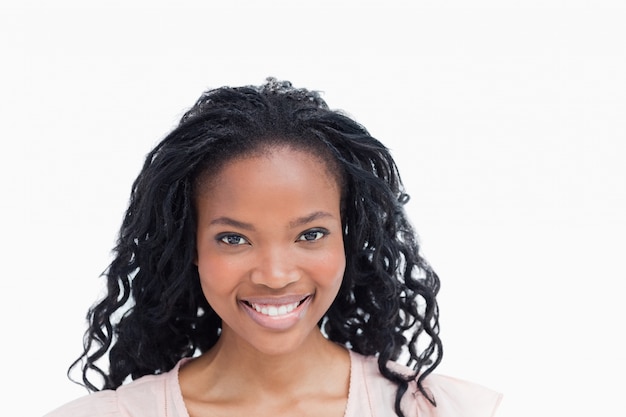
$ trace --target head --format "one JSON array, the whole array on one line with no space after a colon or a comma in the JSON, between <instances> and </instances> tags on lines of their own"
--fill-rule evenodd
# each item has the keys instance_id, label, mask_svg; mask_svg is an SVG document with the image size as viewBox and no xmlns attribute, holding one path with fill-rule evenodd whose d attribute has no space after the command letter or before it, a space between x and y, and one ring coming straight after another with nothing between
<instances>
[{"instance_id":1,"label":"head","mask_svg":"<svg viewBox=\"0 0 626 417\"><path fill-rule=\"evenodd\" d=\"M195 197L197 232L196 246L197 256L196 263L203 292L211 307L222 320L219 343L230 352L252 351L272 355L302 350L315 352L324 339L316 324L325 315L336 296L343 279L345 263L341 209L341 191L338 178L327 169L327 163L318 156L302 150L283 145L266 149L249 156L235 159L224 164L218 173L203 181Z\"/></svg>"},{"instance_id":2,"label":"head","mask_svg":"<svg viewBox=\"0 0 626 417\"><path fill-rule=\"evenodd\" d=\"M290 83L269 79L265 85L208 90L183 117L178 126L148 155L142 171L133 186L130 205L122 226L114 260L108 271L109 293L106 299L91 310L91 321L109 329L111 314L131 300L133 306L115 328L117 339L110 352L111 371L106 387L115 387L129 374L134 377L172 367L180 357L206 350L215 344L221 332L221 320L207 302L201 287L197 263L198 201L209 193L219 176L234 163L269 155L277 149L286 149L306 156L317 165L337 187L345 266L336 297L318 323L329 338L365 355L379 354L381 364L406 351L420 369L440 348L435 297L440 281L419 254L417 240L402 208L407 200L396 166L387 148L359 124L339 111L331 110L316 92L293 88ZM102 356L112 344L110 336L101 337L93 330L90 338L105 346L87 360ZM432 340L423 354L416 351L417 337L424 332Z\"/></svg>"}]
</instances>

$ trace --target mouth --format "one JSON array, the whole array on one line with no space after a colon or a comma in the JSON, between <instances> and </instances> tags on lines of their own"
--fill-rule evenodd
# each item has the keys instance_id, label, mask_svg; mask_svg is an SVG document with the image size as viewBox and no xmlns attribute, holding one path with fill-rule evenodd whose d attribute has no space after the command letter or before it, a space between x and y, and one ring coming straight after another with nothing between
<instances>
[{"instance_id":1,"label":"mouth","mask_svg":"<svg viewBox=\"0 0 626 417\"><path fill-rule=\"evenodd\" d=\"M258 325L272 331L284 331L296 325L305 316L312 299L311 293L304 296L291 296L277 299L269 298L264 298L240 300L241 305L248 316Z\"/></svg>"},{"instance_id":2,"label":"mouth","mask_svg":"<svg viewBox=\"0 0 626 417\"><path fill-rule=\"evenodd\" d=\"M289 303L267 303L255 302L244 300L241 301L248 307L255 310L256 312L266 316L273 317L285 316L291 313L299 307L309 299L311 295L308 295L298 301Z\"/></svg>"}]
</instances>

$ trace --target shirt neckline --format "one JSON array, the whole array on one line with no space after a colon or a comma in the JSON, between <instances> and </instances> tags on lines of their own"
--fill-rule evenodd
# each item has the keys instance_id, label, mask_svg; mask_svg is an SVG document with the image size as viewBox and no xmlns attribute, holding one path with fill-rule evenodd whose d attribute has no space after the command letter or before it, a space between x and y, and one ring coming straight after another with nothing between
<instances>
[{"instance_id":1,"label":"shirt neckline","mask_svg":"<svg viewBox=\"0 0 626 417\"><path fill-rule=\"evenodd\" d=\"M169 393L170 394L174 402L173 406L177 414L181 417L190 417L184 401L179 380L179 371L183 365L193 359L188 357L180 360L168 374L166 390L166 399ZM348 348L350 365L348 391L346 405L344 411L343 417L348 417L353 414L354 402L353 398L355 389L355 383L357 363L358 361L355 353ZM175 417L169 415L169 407L166 405L165 412L165 417Z\"/></svg>"}]
</instances>

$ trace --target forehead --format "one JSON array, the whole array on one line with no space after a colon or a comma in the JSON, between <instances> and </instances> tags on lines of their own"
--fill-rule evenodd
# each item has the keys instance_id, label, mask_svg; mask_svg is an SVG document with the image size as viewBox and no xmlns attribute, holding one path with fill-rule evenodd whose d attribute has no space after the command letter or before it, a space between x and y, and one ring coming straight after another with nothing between
<instances>
[{"instance_id":1,"label":"forehead","mask_svg":"<svg viewBox=\"0 0 626 417\"><path fill-rule=\"evenodd\" d=\"M285 148L280 148L250 156L238 158L228 162L209 180L200 186L196 203L196 207L201 218L207 217L232 216L241 219L256 220L260 222L270 219L277 222L281 219L293 218L308 215L314 212L331 212L338 219L341 208L341 189L335 177L328 171L327 166L319 157L306 152Z\"/></svg>"},{"instance_id":2,"label":"forehead","mask_svg":"<svg viewBox=\"0 0 626 417\"><path fill-rule=\"evenodd\" d=\"M198 177L196 188L196 196L211 191L221 183L234 174L241 176L251 175L258 178L258 169L262 166L267 170L272 167L272 172L265 172L265 184L274 184L285 178L292 178L297 174L301 176L320 176L325 181L342 191L343 187L343 178L337 161L330 155L322 155L316 149L305 149L288 145L273 145L260 147L229 158L214 166L212 170L208 169Z\"/></svg>"}]
</instances>

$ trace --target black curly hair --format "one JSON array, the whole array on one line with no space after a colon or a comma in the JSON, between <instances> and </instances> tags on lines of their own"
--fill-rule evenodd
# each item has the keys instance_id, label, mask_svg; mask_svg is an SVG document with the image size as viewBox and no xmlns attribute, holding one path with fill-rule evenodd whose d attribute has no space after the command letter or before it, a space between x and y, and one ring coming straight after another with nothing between
<instances>
[{"instance_id":1,"label":"black curly hair","mask_svg":"<svg viewBox=\"0 0 626 417\"><path fill-rule=\"evenodd\" d=\"M418 389L435 405L435 399L424 390L422 381L440 363L442 354L436 297L440 279L420 254L416 235L405 214L404 205L408 200L395 163L386 147L370 135L365 128L341 112L330 109L317 92L292 87L290 82L269 78L262 86L224 87L207 91L183 117L177 127L148 154L142 170L133 185L129 204L114 251L114 259L105 272L107 291L103 299L90 308L82 355L69 367L68 374L78 366L82 372L82 384L92 391L117 388L127 379L170 371L179 360L208 350L215 344L220 334L221 320L207 302L201 289L196 264L196 217L194 201L199 182L208 175L216 173L224 163L278 144L309 151L325 160L342 188L342 213L346 267L339 293L319 325L329 339L363 355L376 355L381 374L398 385L394 410L401 416L400 401L412 379L417 378ZM388 368L388 362L402 360L415 371L413 375L401 375ZM90 377L92 373L104 382L99 389ZM99 364L108 354L108 370Z\"/></svg>"}]
</instances>

